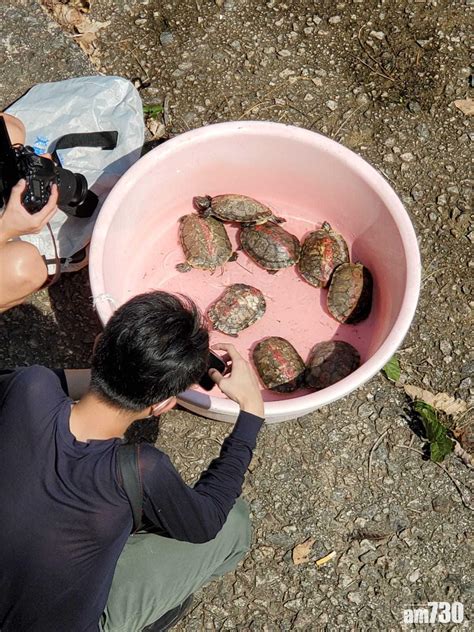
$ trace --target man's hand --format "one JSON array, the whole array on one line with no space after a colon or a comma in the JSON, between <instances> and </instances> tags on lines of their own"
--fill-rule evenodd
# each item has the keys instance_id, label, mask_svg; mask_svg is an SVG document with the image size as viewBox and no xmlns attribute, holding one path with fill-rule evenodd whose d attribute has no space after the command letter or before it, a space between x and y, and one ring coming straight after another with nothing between
<instances>
[{"instance_id":1,"label":"man's hand","mask_svg":"<svg viewBox=\"0 0 474 632\"><path fill-rule=\"evenodd\" d=\"M257 377L247 361L243 358L232 344L222 344L213 345L212 349L218 349L226 351L232 362L232 366L231 373L225 376L215 369L210 369L209 374L212 380L217 384L221 391L231 399L239 404L241 410L251 413L262 418L264 417L264 405Z\"/></svg>"},{"instance_id":2,"label":"man's hand","mask_svg":"<svg viewBox=\"0 0 474 632\"><path fill-rule=\"evenodd\" d=\"M0 218L0 244L6 242L10 239L29 234L39 233L41 230L53 216L57 210L58 192L56 183L51 187L51 195L46 205L38 212L34 214L30 214L22 204L22 198L26 185L26 181L22 178L12 189L11 194L3 214Z\"/></svg>"}]
</instances>

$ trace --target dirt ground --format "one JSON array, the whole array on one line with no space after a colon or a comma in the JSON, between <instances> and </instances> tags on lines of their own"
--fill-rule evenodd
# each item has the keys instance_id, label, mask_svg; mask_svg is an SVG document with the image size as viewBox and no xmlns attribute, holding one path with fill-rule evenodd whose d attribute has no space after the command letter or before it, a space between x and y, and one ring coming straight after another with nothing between
<instances>
[{"instance_id":1,"label":"dirt ground","mask_svg":"<svg viewBox=\"0 0 474 632\"><path fill-rule=\"evenodd\" d=\"M471 120L452 103L469 96L472 80L467 43L473 0L355 0L346 2L297 0L253 2L249 0L130 1L94 0L73 0L69 4L83 9L88 21L105 23L84 50L98 72L121 75L135 81L146 104L164 103L165 134L171 136L212 122L241 119L282 121L326 134L357 152L383 173L403 200L417 232L424 267L421 295L416 317L399 354L403 382L450 394L474 406L472 333L473 226L469 164L473 136ZM347 398L296 420L263 429L243 492L251 505L255 544L239 570L202 590L179 630L239 630L243 631L328 630L468 629L472 599L472 516L469 468L453 455L440 467L422 458L422 441L410 430L405 392L380 374ZM99 324L93 311L86 270L62 279L58 285L0 318L0 353L2 365L40 363L68 367L86 365ZM188 481L193 481L215 455L230 427L177 409L163 417L158 441ZM464 624L403 625L403 609L431 601L462 602L465 612ZM310 537L315 539L308 563L295 566L290 555L294 546ZM336 557L321 567L314 562L333 550ZM469 411L460 422L466 427L473 421Z\"/></svg>"}]
</instances>

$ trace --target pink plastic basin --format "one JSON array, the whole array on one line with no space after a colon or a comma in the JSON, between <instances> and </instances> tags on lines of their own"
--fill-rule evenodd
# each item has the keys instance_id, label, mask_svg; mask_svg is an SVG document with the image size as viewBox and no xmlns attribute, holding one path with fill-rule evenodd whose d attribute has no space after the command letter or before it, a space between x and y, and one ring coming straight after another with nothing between
<instances>
[{"instance_id":1,"label":"pink plastic basin","mask_svg":"<svg viewBox=\"0 0 474 632\"><path fill-rule=\"evenodd\" d=\"M209 126L185 133L161 145L139 160L119 181L106 200L95 227L90 252L90 279L95 304L101 321L105 324L115 309L136 294L154 289L161 289L190 295L204 311L230 283L241 282L258 287L266 296L267 310L263 318L234 338L212 331L211 342L233 342L247 359L255 343L263 337L275 335L288 339L305 360L314 343L335 338L350 342L360 351L362 363L359 369L331 387L315 392L304 390L284 395L263 389L267 422L276 422L297 418L346 395L367 381L383 367L400 345L411 323L418 299L420 280L420 261L416 237L410 220L398 197L381 175L360 157L332 140L304 129L268 122L233 122ZM193 195L237 193L251 196L270 206L276 214L288 218L283 227L301 238L326 220L343 235L349 245L352 261L360 261L371 270L374 280L373 306L369 318L358 325L341 325L328 314L326 307L326 290L315 289L304 281L292 267L271 275L256 265L244 254L214 273L195 270L185 274L176 271L175 266L184 259L178 240L178 217L193 211ZM234 421L239 408L215 388L211 394L193 388L180 395L180 403L189 410L216 420ZM237 228L227 224L231 241L237 246Z\"/></svg>"}]
</instances>

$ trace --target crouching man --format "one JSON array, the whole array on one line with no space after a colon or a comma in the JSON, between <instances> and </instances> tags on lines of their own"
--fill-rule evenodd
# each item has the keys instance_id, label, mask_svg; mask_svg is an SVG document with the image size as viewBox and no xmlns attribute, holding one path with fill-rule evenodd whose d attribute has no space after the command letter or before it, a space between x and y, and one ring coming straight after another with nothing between
<instances>
[{"instance_id":1,"label":"crouching man","mask_svg":"<svg viewBox=\"0 0 474 632\"><path fill-rule=\"evenodd\" d=\"M231 344L215 346L226 351L233 362L229 376L209 372L223 393L238 403L241 411L231 434L224 440L220 454L191 488L185 484L165 454L149 444L140 444L138 463L143 493L143 515L155 528L155 533L132 534L132 510L117 466L117 452L126 430L134 420L164 413L175 405L176 395L199 381L207 366L210 339L200 314L192 301L159 291L137 296L117 310L108 323L94 351L88 389L79 401L74 401L82 388L75 372L50 370L40 366L19 369L0 376L0 523L0 629L4 632L126 632L167 630L183 615L194 591L213 578L232 570L249 547L249 519L245 503L238 499L263 418L263 403L255 374Z\"/></svg>"}]
</instances>

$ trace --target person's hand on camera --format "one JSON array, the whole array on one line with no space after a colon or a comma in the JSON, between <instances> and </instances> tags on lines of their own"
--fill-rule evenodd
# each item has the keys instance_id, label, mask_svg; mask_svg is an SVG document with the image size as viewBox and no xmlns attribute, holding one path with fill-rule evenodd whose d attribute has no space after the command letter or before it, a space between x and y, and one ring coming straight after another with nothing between
<instances>
[{"instance_id":1,"label":"person's hand on camera","mask_svg":"<svg viewBox=\"0 0 474 632\"><path fill-rule=\"evenodd\" d=\"M22 203L22 196L25 190L26 184L26 180L22 179L12 188L10 197L7 203L3 214L0 218L0 242L5 242L10 239L29 234L39 233L44 226L50 221L57 209L58 193L58 189L56 184L52 185L51 194L47 203L40 211L34 214L30 214L25 208Z\"/></svg>"},{"instance_id":2,"label":"person's hand on camera","mask_svg":"<svg viewBox=\"0 0 474 632\"><path fill-rule=\"evenodd\" d=\"M264 418L264 406L259 384L257 377L249 364L240 354L232 344L226 344L222 343L213 345L212 349L219 349L225 351L232 362L232 368L230 373L224 376L215 369L210 369L209 374L212 380L217 384L221 391L231 399L239 404L241 410L248 412L260 417Z\"/></svg>"}]
</instances>

